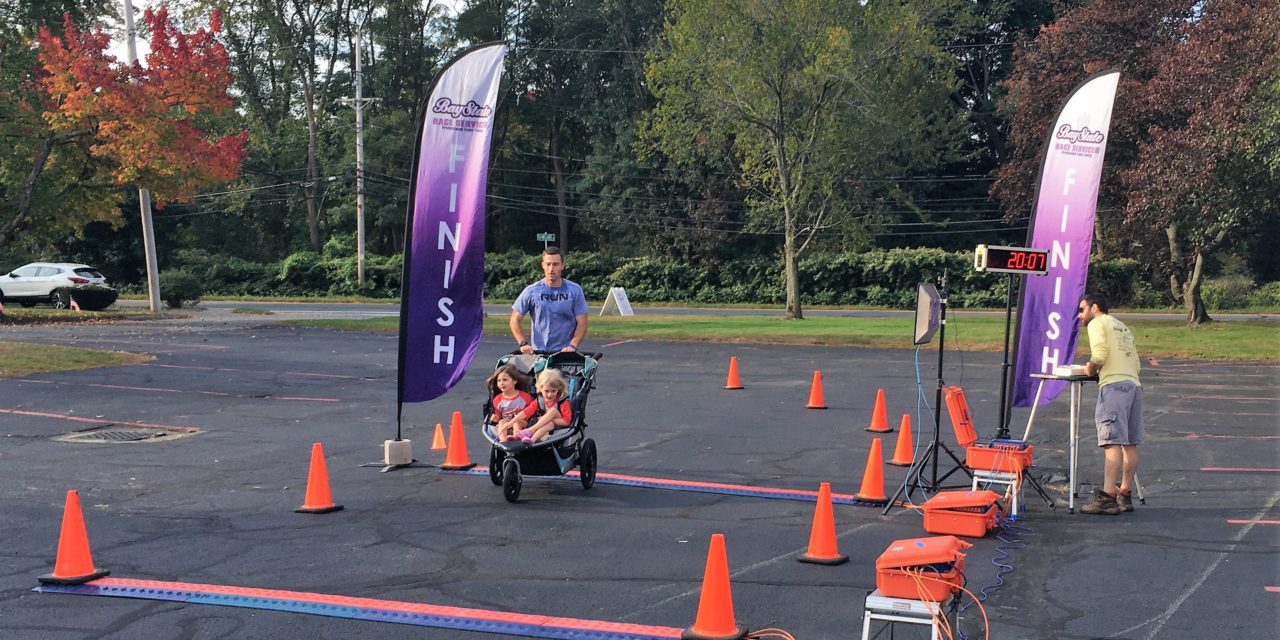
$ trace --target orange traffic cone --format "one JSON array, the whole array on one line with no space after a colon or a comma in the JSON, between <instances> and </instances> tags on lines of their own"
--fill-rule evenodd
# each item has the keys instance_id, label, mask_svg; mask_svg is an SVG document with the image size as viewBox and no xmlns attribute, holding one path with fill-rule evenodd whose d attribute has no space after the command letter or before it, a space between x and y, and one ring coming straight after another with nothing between
<instances>
[{"instance_id":1,"label":"orange traffic cone","mask_svg":"<svg viewBox=\"0 0 1280 640\"><path fill-rule=\"evenodd\" d=\"M448 470L463 470L472 468L477 465L470 461L464 435L461 411L453 412L447 453L445 462L440 468Z\"/></svg>"},{"instance_id":2,"label":"orange traffic cone","mask_svg":"<svg viewBox=\"0 0 1280 640\"><path fill-rule=\"evenodd\" d=\"M692 626L685 629L681 635L682 640L737 640L745 637L748 630L737 625L734 614L727 561L723 533L712 534L704 575L696 621Z\"/></svg>"},{"instance_id":3,"label":"orange traffic cone","mask_svg":"<svg viewBox=\"0 0 1280 640\"><path fill-rule=\"evenodd\" d=\"M86 531L77 492L71 489L67 492L54 571L50 574L37 577L39 582L48 584L77 585L108 575L109 571L96 569L92 560Z\"/></svg>"},{"instance_id":4,"label":"orange traffic cone","mask_svg":"<svg viewBox=\"0 0 1280 640\"><path fill-rule=\"evenodd\" d=\"M739 381L738 365L736 356L731 356L726 384L724 388L728 390L739 390L744 388Z\"/></svg>"},{"instance_id":5,"label":"orange traffic cone","mask_svg":"<svg viewBox=\"0 0 1280 640\"><path fill-rule=\"evenodd\" d=\"M859 501L884 504L888 501L884 491L881 440L875 437L872 441L860 490L854 497Z\"/></svg>"},{"instance_id":6,"label":"orange traffic cone","mask_svg":"<svg viewBox=\"0 0 1280 640\"><path fill-rule=\"evenodd\" d=\"M442 424L436 423L435 430L431 450L441 450L446 449L447 445L443 433Z\"/></svg>"},{"instance_id":7,"label":"orange traffic cone","mask_svg":"<svg viewBox=\"0 0 1280 640\"><path fill-rule=\"evenodd\" d=\"M805 408L816 409L828 409L824 401L820 371L815 371L814 374L808 403Z\"/></svg>"},{"instance_id":8,"label":"orange traffic cone","mask_svg":"<svg viewBox=\"0 0 1280 640\"><path fill-rule=\"evenodd\" d=\"M892 432L892 429L888 427L885 406L885 393L882 387L877 392L870 425L865 431L876 433L885 433Z\"/></svg>"},{"instance_id":9,"label":"orange traffic cone","mask_svg":"<svg viewBox=\"0 0 1280 640\"><path fill-rule=\"evenodd\" d=\"M911 422L909 414L903 414L900 425L898 438L896 444L894 456L887 464L898 466L910 466L913 462L914 450L911 431Z\"/></svg>"},{"instance_id":10,"label":"orange traffic cone","mask_svg":"<svg viewBox=\"0 0 1280 640\"><path fill-rule=\"evenodd\" d=\"M838 553L835 527L832 509L830 486L827 482L821 483L811 530L808 550L797 559L802 562L830 565L837 565L849 561L849 556Z\"/></svg>"},{"instance_id":11,"label":"orange traffic cone","mask_svg":"<svg viewBox=\"0 0 1280 640\"><path fill-rule=\"evenodd\" d=\"M304 504L294 511L301 513L327 513L342 510L344 506L336 504L332 500L322 446L320 442L313 443L307 489Z\"/></svg>"}]
</instances>

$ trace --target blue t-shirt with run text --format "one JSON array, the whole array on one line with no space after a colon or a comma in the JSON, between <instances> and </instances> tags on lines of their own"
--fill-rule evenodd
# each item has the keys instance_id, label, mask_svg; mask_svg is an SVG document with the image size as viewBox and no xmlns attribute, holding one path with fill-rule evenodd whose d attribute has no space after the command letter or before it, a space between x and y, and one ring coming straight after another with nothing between
<instances>
[{"instance_id":1,"label":"blue t-shirt with run text","mask_svg":"<svg viewBox=\"0 0 1280 640\"><path fill-rule=\"evenodd\" d=\"M544 278L526 287L512 305L512 310L532 318L531 344L535 350L557 351L570 344L576 328L576 317L588 314L588 308L582 288L574 282L562 279L560 287L549 287Z\"/></svg>"}]
</instances>

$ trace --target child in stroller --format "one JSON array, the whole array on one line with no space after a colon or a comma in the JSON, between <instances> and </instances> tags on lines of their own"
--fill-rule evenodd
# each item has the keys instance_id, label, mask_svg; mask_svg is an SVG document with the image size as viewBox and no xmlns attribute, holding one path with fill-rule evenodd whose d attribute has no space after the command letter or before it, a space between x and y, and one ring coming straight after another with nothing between
<instances>
[{"instance_id":1,"label":"child in stroller","mask_svg":"<svg viewBox=\"0 0 1280 640\"><path fill-rule=\"evenodd\" d=\"M536 388L538 400L529 404L516 418L518 422L519 435L523 444L531 444L545 440L555 429L569 426L573 419L571 403L568 398L568 385L558 369L545 369L538 377ZM531 426L528 421L534 421Z\"/></svg>"},{"instance_id":2,"label":"child in stroller","mask_svg":"<svg viewBox=\"0 0 1280 640\"><path fill-rule=\"evenodd\" d=\"M521 417L527 408L537 404L529 392L528 378L521 374L514 365L506 364L498 367L487 382L492 398L492 412L489 418L494 430L496 438L500 441L509 442L519 439L515 434L522 426Z\"/></svg>"},{"instance_id":3,"label":"child in stroller","mask_svg":"<svg viewBox=\"0 0 1280 640\"><path fill-rule=\"evenodd\" d=\"M496 407L492 401L485 402L482 434L491 446L489 461L489 475L493 483L502 487L504 496L510 503L518 500L522 484L522 476L564 476L576 467L584 489L592 487L596 474L597 451L595 442L586 436L587 397L595 382L596 364L602 354L579 352L537 352L529 355L517 352L501 356L494 369L513 364L518 373L537 376L539 393L516 420L526 420L515 428L523 430L522 439L510 441L498 434L498 418L492 417Z\"/></svg>"}]
</instances>

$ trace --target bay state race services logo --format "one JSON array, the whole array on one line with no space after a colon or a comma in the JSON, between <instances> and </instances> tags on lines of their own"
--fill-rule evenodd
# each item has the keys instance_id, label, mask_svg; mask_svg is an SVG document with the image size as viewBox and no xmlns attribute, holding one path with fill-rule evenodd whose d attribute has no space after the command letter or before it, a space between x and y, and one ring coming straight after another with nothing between
<instances>
[{"instance_id":1,"label":"bay state race services logo","mask_svg":"<svg viewBox=\"0 0 1280 640\"><path fill-rule=\"evenodd\" d=\"M441 97L435 103L432 108L433 113L447 115L453 118L469 118L482 119L489 118L494 108L488 105L483 105L470 100L463 104L455 103L451 98Z\"/></svg>"},{"instance_id":2,"label":"bay state race services logo","mask_svg":"<svg viewBox=\"0 0 1280 640\"><path fill-rule=\"evenodd\" d=\"M1098 155L1104 147L1105 135L1102 131L1095 131L1086 126L1075 128L1069 123L1062 123L1054 134L1055 140L1054 149L1063 155L1087 158L1092 158Z\"/></svg>"},{"instance_id":3,"label":"bay state race services logo","mask_svg":"<svg viewBox=\"0 0 1280 640\"><path fill-rule=\"evenodd\" d=\"M1086 126L1078 129L1073 128L1070 124L1064 123L1058 129L1055 136L1057 139L1066 141L1075 144L1080 143L1097 145L1102 144L1105 139L1104 133L1100 131L1093 131Z\"/></svg>"}]
</instances>

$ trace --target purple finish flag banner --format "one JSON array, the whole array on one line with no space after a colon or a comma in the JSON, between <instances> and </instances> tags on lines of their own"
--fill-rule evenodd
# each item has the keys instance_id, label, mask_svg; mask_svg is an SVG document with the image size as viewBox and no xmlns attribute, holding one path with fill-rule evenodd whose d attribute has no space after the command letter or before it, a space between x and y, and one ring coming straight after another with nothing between
<instances>
[{"instance_id":1,"label":"purple finish flag banner","mask_svg":"<svg viewBox=\"0 0 1280 640\"><path fill-rule=\"evenodd\" d=\"M1074 358L1079 328L1076 320L1078 303L1085 291L1096 207L1113 104L1120 74L1116 70L1092 76L1075 89L1060 112L1046 144L1027 247L1049 250L1048 274L1041 276L1027 276L1021 298L1012 399L1014 407L1030 407L1034 400L1038 380L1029 377L1034 373L1050 373L1054 366L1070 364ZM1039 404L1047 404L1065 388L1065 382L1051 380L1046 382Z\"/></svg>"},{"instance_id":2,"label":"purple finish flag banner","mask_svg":"<svg viewBox=\"0 0 1280 640\"><path fill-rule=\"evenodd\" d=\"M449 63L433 85L421 123L409 203L402 283L399 356L398 403L427 401L439 397L462 378L473 358L482 333L484 268L484 209L490 141L506 46L493 42L466 51Z\"/></svg>"}]
</instances>

